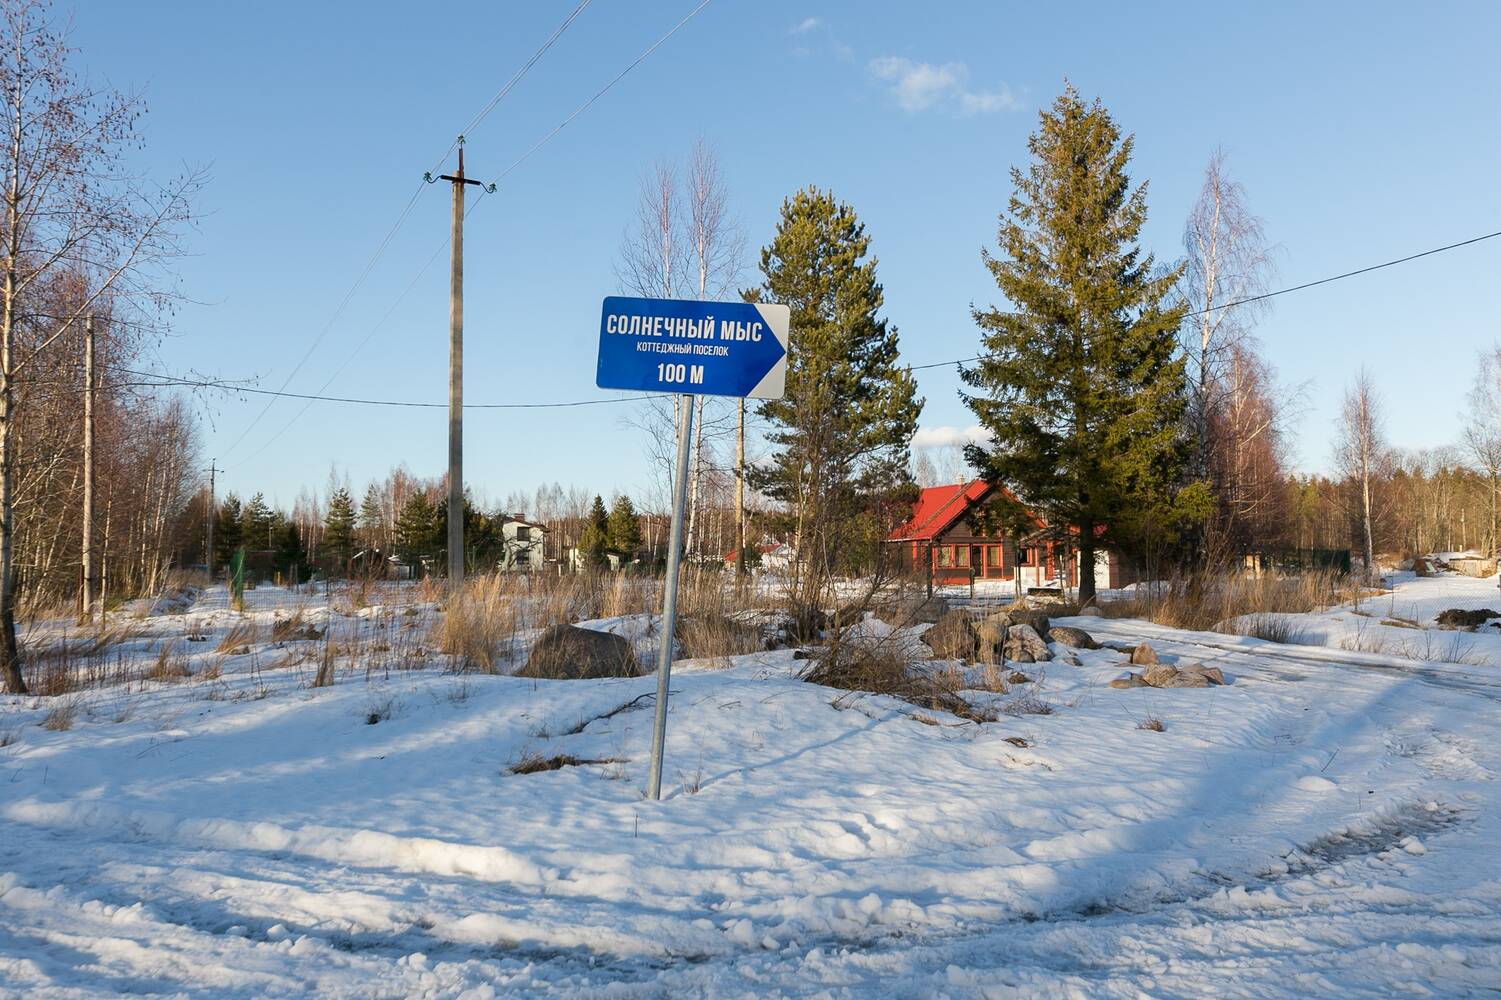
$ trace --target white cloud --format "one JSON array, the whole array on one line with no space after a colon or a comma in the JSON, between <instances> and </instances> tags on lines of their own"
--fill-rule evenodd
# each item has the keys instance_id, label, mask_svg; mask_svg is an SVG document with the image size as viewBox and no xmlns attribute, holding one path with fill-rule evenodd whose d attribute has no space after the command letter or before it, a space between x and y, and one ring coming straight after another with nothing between
<instances>
[{"instance_id":1,"label":"white cloud","mask_svg":"<svg viewBox=\"0 0 1501 1000\"><path fill-rule=\"evenodd\" d=\"M912 440L911 447L915 450L924 450L957 447L969 444L988 444L992 438L990 433L978 424L965 428L943 426L919 428Z\"/></svg>"},{"instance_id":2,"label":"white cloud","mask_svg":"<svg viewBox=\"0 0 1501 1000\"><path fill-rule=\"evenodd\" d=\"M868 69L875 78L886 83L898 106L909 112L918 112L943 106L961 114L977 114L1018 109L1020 104L1004 84L994 91L979 91L968 89L969 71L965 63L951 62L940 64L917 62L900 56L882 56L869 61Z\"/></svg>"},{"instance_id":3,"label":"white cloud","mask_svg":"<svg viewBox=\"0 0 1501 1000\"><path fill-rule=\"evenodd\" d=\"M818 17L807 17L792 27L789 33L793 35L798 35L805 34L819 27L822 23L822 19Z\"/></svg>"}]
</instances>

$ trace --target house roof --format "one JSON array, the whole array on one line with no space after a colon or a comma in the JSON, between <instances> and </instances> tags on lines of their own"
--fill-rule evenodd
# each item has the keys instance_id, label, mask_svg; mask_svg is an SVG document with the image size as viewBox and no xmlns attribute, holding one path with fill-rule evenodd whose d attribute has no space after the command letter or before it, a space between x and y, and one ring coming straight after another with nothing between
<instances>
[{"instance_id":1,"label":"house roof","mask_svg":"<svg viewBox=\"0 0 1501 1000\"><path fill-rule=\"evenodd\" d=\"M755 546L756 551L763 555L763 556L774 552L781 547L785 543L763 543ZM724 561L729 562L735 562L738 558L738 550L732 550L724 554Z\"/></svg>"},{"instance_id":2,"label":"house roof","mask_svg":"<svg viewBox=\"0 0 1501 1000\"><path fill-rule=\"evenodd\" d=\"M931 487L921 490L911 518L898 527L887 537L887 541L931 540L937 537L972 505L989 493L992 487L981 479L966 483Z\"/></svg>"}]
</instances>

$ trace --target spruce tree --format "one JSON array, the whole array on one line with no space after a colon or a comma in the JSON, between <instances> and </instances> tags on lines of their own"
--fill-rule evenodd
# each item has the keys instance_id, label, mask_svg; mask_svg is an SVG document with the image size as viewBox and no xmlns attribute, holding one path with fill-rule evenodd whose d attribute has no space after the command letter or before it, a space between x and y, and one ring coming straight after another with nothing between
<instances>
[{"instance_id":1,"label":"spruce tree","mask_svg":"<svg viewBox=\"0 0 1501 1000\"><path fill-rule=\"evenodd\" d=\"M620 494L615 499L608 516L607 531L609 549L629 561L634 558L642 545L642 538L637 513L629 497Z\"/></svg>"},{"instance_id":2,"label":"spruce tree","mask_svg":"<svg viewBox=\"0 0 1501 1000\"><path fill-rule=\"evenodd\" d=\"M358 527L366 546L370 548L380 548L386 529L384 509L380 492L373 482L368 486L361 503L358 520Z\"/></svg>"},{"instance_id":3,"label":"spruce tree","mask_svg":"<svg viewBox=\"0 0 1501 1000\"><path fill-rule=\"evenodd\" d=\"M434 557L437 545L437 515L425 492L417 490L410 495L401 508L395 524L395 542L398 555L413 567L415 577L418 573L422 559Z\"/></svg>"},{"instance_id":4,"label":"spruce tree","mask_svg":"<svg viewBox=\"0 0 1501 1000\"><path fill-rule=\"evenodd\" d=\"M223 500L216 516L214 535L215 565L221 567L228 566L234 554L243 545L243 511L241 502L236 494L231 491Z\"/></svg>"},{"instance_id":5,"label":"spruce tree","mask_svg":"<svg viewBox=\"0 0 1501 1000\"><path fill-rule=\"evenodd\" d=\"M869 554L883 535L892 499L910 490L909 447L922 406L912 375L900 366L897 330L878 314L884 301L868 234L851 207L812 186L784 201L776 235L761 253L762 286L747 293L747 299L787 304L791 311L791 341L785 399L761 403L759 413L772 424L767 437L773 448L770 465L750 469L750 485L788 507L801 580L800 597L809 604L821 600L823 587L841 560L848 563L853 553Z\"/></svg>"},{"instance_id":6,"label":"spruce tree","mask_svg":"<svg viewBox=\"0 0 1501 1000\"><path fill-rule=\"evenodd\" d=\"M346 489L340 487L330 496L325 517L322 550L326 562L331 570L336 570L345 566L353 553L353 533L355 520L352 500Z\"/></svg>"},{"instance_id":7,"label":"spruce tree","mask_svg":"<svg viewBox=\"0 0 1501 1000\"><path fill-rule=\"evenodd\" d=\"M610 547L609 518L602 498L596 495L587 518L580 540L580 549L585 565L599 567L607 564Z\"/></svg>"},{"instance_id":8,"label":"spruce tree","mask_svg":"<svg viewBox=\"0 0 1501 1000\"><path fill-rule=\"evenodd\" d=\"M295 523L286 520L280 527L276 534L275 565L278 571L283 573L288 582L305 580L307 576L306 555L302 543L300 531Z\"/></svg>"},{"instance_id":9,"label":"spruce tree","mask_svg":"<svg viewBox=\"0 0 1501 1000\"><path fill-rule=\"evenodd\" d=\"M272 539L271 535L275 522L274 514L265 501L263 493L257 491L244 506L241 515L242 537L244 544L251 549L272 549Z\"/></svg>"},{"instance_id":10,"label":"spruce tree","mask_svg":"<svg viewBox=\"0 0 1501 1000\"><path fill-rule=\"evenodd\" d=\"M997 253L982 256L1010 308L975 309L974 317L982 332L982 360L961 375L976 392L963 398L993 437L989 446L970 445L966 455L986 479L1009 489L1053 527L1071 529L1079 553L1081 601L1094 597L1093 564L1099 543L1135 549L1145 533L1200 514L1206 498L1201 486L1177 496L1187 454L1182 424L1186 396L1184 362L1175 349L1184 306L1170 300L1181 269L1159 270L1137 242L1147 212L1145 183L1133 187L1126 172L1134 140L1124 136L1099 101L1086 105L1071 85L1040 117L1039 129L1028 141L1033 160L1027 171L1011 169L1014 191L1000 220Z\"/></svg>"}]
</instances>

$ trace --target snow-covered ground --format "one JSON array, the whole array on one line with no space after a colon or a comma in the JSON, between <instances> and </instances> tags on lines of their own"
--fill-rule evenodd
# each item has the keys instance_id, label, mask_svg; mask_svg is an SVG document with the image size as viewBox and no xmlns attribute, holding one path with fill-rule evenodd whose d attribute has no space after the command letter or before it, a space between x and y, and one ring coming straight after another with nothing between
<instances>
[{"instance_id":1,"label":"snow-covered ground","mask_svg":"<svg viewBox=\"0 0 1501 1000\"><path fill-rule=\"evenodd\" d=\"M153 616L120 648L145 667L164 638L183 638L196 678L94 689L75 695L72 729L41 727L58 698L0 698L0 802L0 996L483 997L529 993L591 996L1354 997L1493 995L1501 983L1501 669L1418 661L1398 655L1172 630L1128 620L1068 619L1109 643L1151 642L1164 657L1221 666L1232 683L1206 689L1108 689L1124 658L1110 649L1081 653L1081 665L1024 665L1032 680L994 698L1002 720L978 726L885 697L851 695L800 682L791 650L736 658L729 670L685 662L675 666L664 801L643 799L654 679L541 682L501 676L452 676L421 646L431 611L425 606L336 610L321 598L260 589L243 617L212 591L184 613ZM296 640L271 646L270 619L293 606L369 651L400 649L400 665L346 662L331 687L313 689ZM1403 580L1394 596L1412 614L1454 605L1455 577ZM247 619L261 622L249 653L214 653L226 631ZM512 775L522 758L562 754L597 763ZM639 621L601 622L642 642Z\"/></svg>"}]
</instances>

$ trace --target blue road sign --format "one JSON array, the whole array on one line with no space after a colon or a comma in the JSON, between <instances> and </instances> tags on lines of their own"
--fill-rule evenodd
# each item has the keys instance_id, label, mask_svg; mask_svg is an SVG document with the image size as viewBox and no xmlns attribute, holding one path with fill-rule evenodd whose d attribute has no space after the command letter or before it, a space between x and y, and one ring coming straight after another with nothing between
<instances>
[{"instance_id":1,"label":"blue road sign","mask_svg":"<svg viewBox=\"0 0 1501 1000\"><path fill-rule=\"evenodd\" d=\"M791 310L784 305L611 296L603 301L596 383L600 388L774 399L784 395Z\"/></svg>"}]
</instances>

